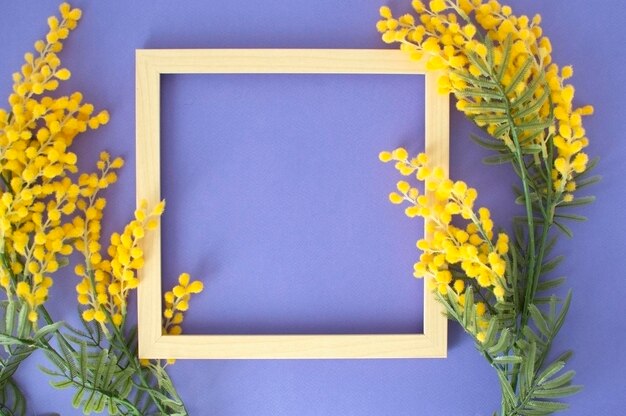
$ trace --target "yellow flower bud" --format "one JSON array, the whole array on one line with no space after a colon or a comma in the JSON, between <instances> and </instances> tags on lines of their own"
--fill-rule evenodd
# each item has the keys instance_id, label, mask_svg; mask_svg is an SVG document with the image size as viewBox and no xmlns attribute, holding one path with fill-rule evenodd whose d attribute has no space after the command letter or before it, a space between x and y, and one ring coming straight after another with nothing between
<instances>
[{"instance_id":1,"label":"yellow flower bud","mask_svg":"<svg viewBox=\"0 0 626 416\"><path fill-rule=\"evenodd\" d=\"M163 214L165 207L165 200L162 200L155 206L152 212L152 215L159 216Z\"/></svg>"},{"instance_id":2,"label":"yellow flower bud","mask_svg":"<svg viewBox=\"0 0 626 416\"><path fill-rule=\"evenodd\" d=\"M99 123L105 125L103 124L107 124L109 120L109 113L105 110L103 111L102 111L96 116Z\"/></svg>"},{"instance_id":3,"label":"yellow flower bud","mask_svg":"<svg viewBox=\"0 0 626 416\"><path fill-rule=\"evenodd\" d=\"M118 169L122 167L124 165L124 161L122 158L118 157L119 158L115 158L111 164L110 167L114 169Z\"/></svg>"},{"instance_id":4,"label":"yellow flower bud","mask_svg":"<svg viewBox=\"0 0 626 416\"><path fill-rule=\"evenodd\" d=\"M175 325L171 327L168 332L169 335L179 335L182 333L182 329L179 325Z\"/></svg>"},{"instance_id":5,"label":"yellow flower bud","mask_svg":"<svg viewBox=\"0 0 626 416\"><path fill-rule=\"evenodd\" d=\"M561 72L561 76L563 79L564 80L572 77L573 75L573 68L570 64L570 66L566 66L562 68Z\"/></svg>"},{"instance_id":6,"label":"yellow flower bud","mask_svg":"<svg viewBox=\"0 0 626 416\"><path fill-rule=\"evenodd\" d=\"M416 206L410 206L405 209L405 213L408 217L413 218L420 215L420 207Z\"/></svg>"},{"instance_id":7,"label":"yellow flower bud","mask_svg":"<svg viewBox=\"0 0 626 416\"><path fill-rule=\"evenodd\" d=\"M94 314L93 318L98 322L100 323L104 323L106 320L106 314L101 310L97 310Z\"/></svg>"},{"instance_id":8,"label":"yellow flower bud","mask_svg":"<svg viewBox=\"0 0 626 416\"><path fill-rule=\"evenodd\" d=\"M503 287L501 286L496 286L493 291L495 296L499 300L503 299L505 292Z\"/></svg>"},{"instance_id":9,"label":"yellow flower bud","mask_svg":"<svg viewBox=\"0 0 626 416\"><path fill-rule=\"evenodd\" d=\"M385 6L382 6L379 10L380 16L384 18L388 19L392 17L392 13L389 7Z\"/></svg>"},{"instance_id":10,"label":"yellow flower bud","mask_svg":"<svg viewBox=\"0 0 626 416\"><path fill-rule=\"evenodd\" d=\"M146 229L149 230L155 230L158 226L158 221L154 219L150 219L146 224Z\"/></svg>"},{"instance_id":11,"label":"yellow flower bud","mask_svg":"<svg viewBox=\"0 0 626 416\"><path fill-rule=\"evenodd\" d=\"M177 310L182 311L187 311L189 306L187 301L181 301L177 303L176 308Z\"/></svg>"},{"instance_id":12,"label":"yellow flower bud","mask_svg":"<svg viewBox=\"0 0 626 416\"><path fill-rule=\"evenodd\" d=\"M134 214L137 221L144 221L146 217L145 213L143 210L139 209L137 209Z\"/></svg>"},{"instance_id":13,"label":"yellow flower bud","mask_svg":"<svg viewBox=\"0 0 626 416\"><path fill-rule=\"evenodd\" d=\"M175 313L171 321L174 324L178 324L182 323L183 319L183 314L181 313Z\"/></svg>"},{"instance_id":14,"label":"yellow flower bud","mask_svg":"<svg viewBox=\"0 0 626 416\"><path fill-rule=\"evenodd\" d=\"M400 181L398 182L397 183L397 189L401 192L405 194L410 190L410 186L408 182L404 181Z\"/></svg>"},{"instance_id":15,"label":"yellow flower bud","mask_svg":"<svg viewBox=\"0 0 626 416\"><path fill-rule=\"evenodd\" d=\"M80 19L82 15L82 11L80 9L76 8L75 8L71 10L68 15L68 18L75 21Z\"/></svg>"},{"instance_id":16,"label":"yellow flower bud","mask_svg":"<svg viewBox=\"0 0 626 416\"><path fill-rule=\"evenodd\" d=\"M387 151L383 151L379 153L379 160L383 162L384 163L386 163L392 160L393 159L392 154L392 153Z\"/></svg>"},{"instance_id":17,"label":"yellow flower bud","mask_svg":"<svg viewBox=\"0 0 626 416\"><path fill-rule=\"evenodd\" d=\"M441 12L447 8L447 6L444 0L434 0L430 1L429 6L432 12L437 13Z\"/></svg>"},{"instance_id":18,"label":"yellow flower bud","mask_svg":"<svg viewBox=\"0 0 626 416\"><path fill-rule=\"evenodd\" d=\"M202 292L203 288L203 283L200 281L193 281L188 287L187 285L187 292L190 293L196 294Z\"/></svg>"},{"instance_id":19,"label":"yellow flower bud","mask_svg":"<svg viewBox=\"0 0 626 416\"><path fill-rule=\"evenodd\" d=\"M169 291L164 294L164 298L166 302L166 303L173 304L174 302L174 294L171 292Z\"/></svg>"},{"instance_id":20,"label":"yellow flower bud","mask_svg":"<svg viewBox=\"0 0 626 416\"><path fill-rule=\"evenodd\" d=\"M178 285L174 287L172 291L175 297L179 298L185 295L186 293L185 287Z\"/></svg>"},{"instance_id":21,"label":"yellow flower bud","mask_svg":"<svg viewBox=\"0 0 626 416\"><path fill-rule=\"evenodd\" d=\"M33 323L37 322L38 318L38 315L36 311L32 310L28 313L28 320Z\"/></svg>"},{"instance_id":22,"label":"yellow flower bud","mask_svg":"<svg viewBox=\"0 0 626 416\"><path fill-rule=\"evenodd\" d=\"M95 311L92 309L88 309L84 311L83 310L82 317L86 322L90 322L94 319Z\"/></svg>"},{"instance_id":23,"label":"yellow flower bud","mask_svg":"<svg viewBox=\"0 0 626 416\"><path fill-rule=\"evenodd\" d=\"M389 195L389 199L391 203L396 204L400 204L404 201L404 197L394 192L391 192Z\"/></svg>"},{"instance_id":24,"label":"yellow flower bud","mask_svg":"<svg viewBox=\"0 0 626 416\"><path fill-rule=\"evenodd\" d=\"M112 319L115 326L121 326L121 325L123 321L123 316L119 313L117 313L112 316Z\"/></svg>"},{"instance_id":25,"label":"yellow flower bud","mask_svg":"<svg viewBox=\"0 0 626 416\"><path fill-rule=\"evenodd\" d=\"M187 273L183 273L179 275L178 282L179 282L181 286L185 287L189 285L190 277L191 276Z\"/></svg>"},{"instance_id":26,"label":"yellow flower bud","mask_svg":"<svg viewBox=\"0 0 626 416\"><path fill-rule=\"evenodd\" d=\"M397 148L392 152L392 156L394 159L403 161L407 159L408 157L408 152L403 148Z\"/></svg>"},{"instance_id":27,"label":"yellow flower bud","mask_svg":"<svg viewBox=\"0 0 626 416\"><path fill-rule=\"evenodd\" d=\"M71 74L71 73L68 69L64 68L61 69L55 72L54 76L60 80L67 80L70 78Z\"/></svg>"},{"instance_id":28,"label":"yellow flower bud","mask_svg":"<svg viewBox=\"0 0 626 416\"><path fill-rule=\"evenodd\" d=\"M465 284L463 280L457 279L454 283L454 290L458 293L464 292L463 291L465 287Z\"/></svg>"}]
</instances>

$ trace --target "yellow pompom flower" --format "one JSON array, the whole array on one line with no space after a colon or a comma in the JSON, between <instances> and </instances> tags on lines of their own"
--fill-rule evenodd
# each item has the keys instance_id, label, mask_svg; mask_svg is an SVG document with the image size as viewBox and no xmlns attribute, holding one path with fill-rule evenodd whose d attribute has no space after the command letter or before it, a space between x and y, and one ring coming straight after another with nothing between
<instances>
[{"instance_id":1,"label":"yellow pompom flower","mask_svg":"<svg viewBox=\"0 0 626 416\"><path fill-rule=\"evenodd\" d=\"M438 13L446 9L447 7L446 2L443 0L431 0L429 4L430 10L434 13Z\"/></svg>"},{"instance_id":2,"label":"yellow pompom flower","mask_svg":"<svg viewBox=\"0 0 626 416\"><path fill-rule=\"evenodd\" d=\"M379 10L380 16L384 18L388 19L392 17L392 14L390 8L386 6L382 6Z\"/></svg>"},{"instance_id":3,"label":"yellow pompom flower","mask_svg":"<svg viewBox=\"0 0 626 416\"><path fill-rule=\"evenodd\" d=\"M404 201L404 197L394 192L393 192L389 194L389 200L394 204L400 204Z\"/></svg>"},{"instance_id":4,"label":"yellow pompom flower","mask_svg":"<svg viewBox=\"0 0 626 416\"><path fill-rule=\"evenodd\" d=\"M393 160L404 161L408 158L408 152L403 148L396 148L392 153Z\"/></svg>"},{"instance_id":5,"label":"yellow pompom flower","mask_svg":"<svg viewBox=\"0 0 626 416\"><path fill-rule=\"evenodd\" d=\"M203 291L204 287L202 282L200 281L192 281L187 287L187 292L191 294L197 294Z\"/></svg>"},{"instance_id":6,"label":"yellow pompom flower","mask_svg":"<svg viewBox=\"0 0 626 416\"><path fill-rule=\"evenodd\" d=\"M55 72L54 76L60 80L62 80L64 81L69 79L71 75L70 71L68 69L64 68Z\"/></svg>"}]
</instances>

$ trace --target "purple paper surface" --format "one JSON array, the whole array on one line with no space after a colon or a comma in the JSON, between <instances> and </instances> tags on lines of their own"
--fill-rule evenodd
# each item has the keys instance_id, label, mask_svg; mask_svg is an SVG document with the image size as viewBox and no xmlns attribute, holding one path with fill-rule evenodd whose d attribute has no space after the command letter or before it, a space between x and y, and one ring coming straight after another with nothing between
<instances>
[{"instance_id":1,"label":"purple paper surface","mask_svg":"<svg viewBox=\"0 0 626 416\"><path fill-rule=\"evenodd\" d=\"M416 76L253 75L171 76L162 77L162 191L169 204L163 220L164 287L172 284L184 270L205 281L205 291L193 300L185 326L186 333L388 333L421 331L422 283L410 277L422 224L408 219L386 200L398 177L392 167L376 161L378 151L403 145L415 153L423 147L423 78ZM92 169L100 149L127 159L119 181L109 192L104 234L120 229L132 215L134 203L135 48L385 48L374 28L380 3L372 0L297 2L283 0L211 2L125 1L86 1L74 2L85 14L60 57L73 74L62 92L82 91L88 101L111 112L109 125L78 138L76 146L81 168ZM562 239L555 250L567 258L559 270L575 293L569 317L555 345L555 353L571 347L576 353L569 367L577 371L576 383L585 385L583 392L568 399L572 415L621 415L626 402L623 396L626 282L621 261L626 253L626 222L620 214L626 203L623 179L626 148L622 130L626 91L623 74L626 57L621 40L625 38L623 3L613 0L594 3L581 0L538 2L523 0L513 9L530 14L541 12L559 64L574 64L577 104L594 103L597 114L587 120L590 156L600 156L603 181L589 192L597 196L597 202L578 211L591 221L572 224L575 239ZM309 415L490 415L499 405L497 377L457 326L450 324L448 359L380 360L329 360L177 361L170 372L192 415L240 416ZM484 167L480 161L487 153L468 139L475 128L451 107L451 176L465 180L480 191L479 203L491 208L496 224L508 229L511 213L520 209L512 203L510 167ZM57 1L5 1L0 16L2 47L0 66L0 98L9 96L12 73L21 66L24 53L46 32L46 18L56 12ZM28 394L31 414L79 414L71 406L71 391L54 391L37 367L46 359L37 353L20 368L17 379ZM74 320L76 278L69 270L56 277L48 308L57 319ZM408 0L389 3L398 13L409 8Z\"/></svg>"},{"instance_id":2,"label":"purple paper surface","mask_svg":"<svg viewBox=\"0 0 626 416\"><path fill-rule=\"evenodd\" d=\"M386 199L398 179L394 169L379 162L378 151L405 144L415 152L424 144L424 76L343 75L165 75L161 81L162 123L162 195L167 201L169 214L163 218L163 283L168 288L182 269L205 281L206 290L196 297L187 317L188 333L229 333L414 333L422 331L423 282L409 278L416 258L415 240L422 235L423 222L409 219Z\"/></svg>"}]
</instances>

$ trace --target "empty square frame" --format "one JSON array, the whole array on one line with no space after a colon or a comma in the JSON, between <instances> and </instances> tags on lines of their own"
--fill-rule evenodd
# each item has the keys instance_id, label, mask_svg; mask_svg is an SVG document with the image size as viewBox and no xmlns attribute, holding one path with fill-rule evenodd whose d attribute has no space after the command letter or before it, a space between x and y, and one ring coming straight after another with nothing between
<instances>
[{"instance_id":1,"label":"empty square frame","mask_svg":"<svg viewBox=\"0 0 626 416\"><path fill-rule=\"evenodd\" d=\"M136 50L136 136L137 200L146 200L152 206L160 200L160 74L394 74L425 75L425 151L434 165L441 166L447 171L449 160L449 97L437 93L437 74L425 70L425 63L412 61L402 52L395 50L296 49L173 49L169 50ZM145 266L140 272L140 285L138 289L138 329L139 357L144 358L211 359L326 359L377 358L428 358L445 357L447 350L447 321L442 308L428 290L424 290L423 333L409 334L255 335L162 335L161 238L158 230L147 234L143 243L146 254Z\"/></svg>"}]
</instances>

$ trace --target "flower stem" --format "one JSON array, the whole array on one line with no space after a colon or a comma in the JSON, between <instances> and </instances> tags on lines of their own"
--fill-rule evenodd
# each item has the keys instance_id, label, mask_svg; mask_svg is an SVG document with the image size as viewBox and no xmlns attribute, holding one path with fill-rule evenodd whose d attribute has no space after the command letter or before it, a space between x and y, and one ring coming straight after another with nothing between
<instances>
[{"instance_id":1,"label":"flower stem","mask_svg":"<svg viewBox=\"0 0 626 416\"><path fill-rule=\"evenodd\" d=\"M139 379L142 389L148 393L161 414L168 414L167 409L163 406L161 402L155 395L154 389L150 384L146 378L142 367L138 360L137 356L131 353L126 344L124 336L118 327L113 324L113 338L115 338L119 347L127 358L129 363L135 371ZM107 315L109 315L108 311L106 311Z\"/></svg>"}]
</instances>

